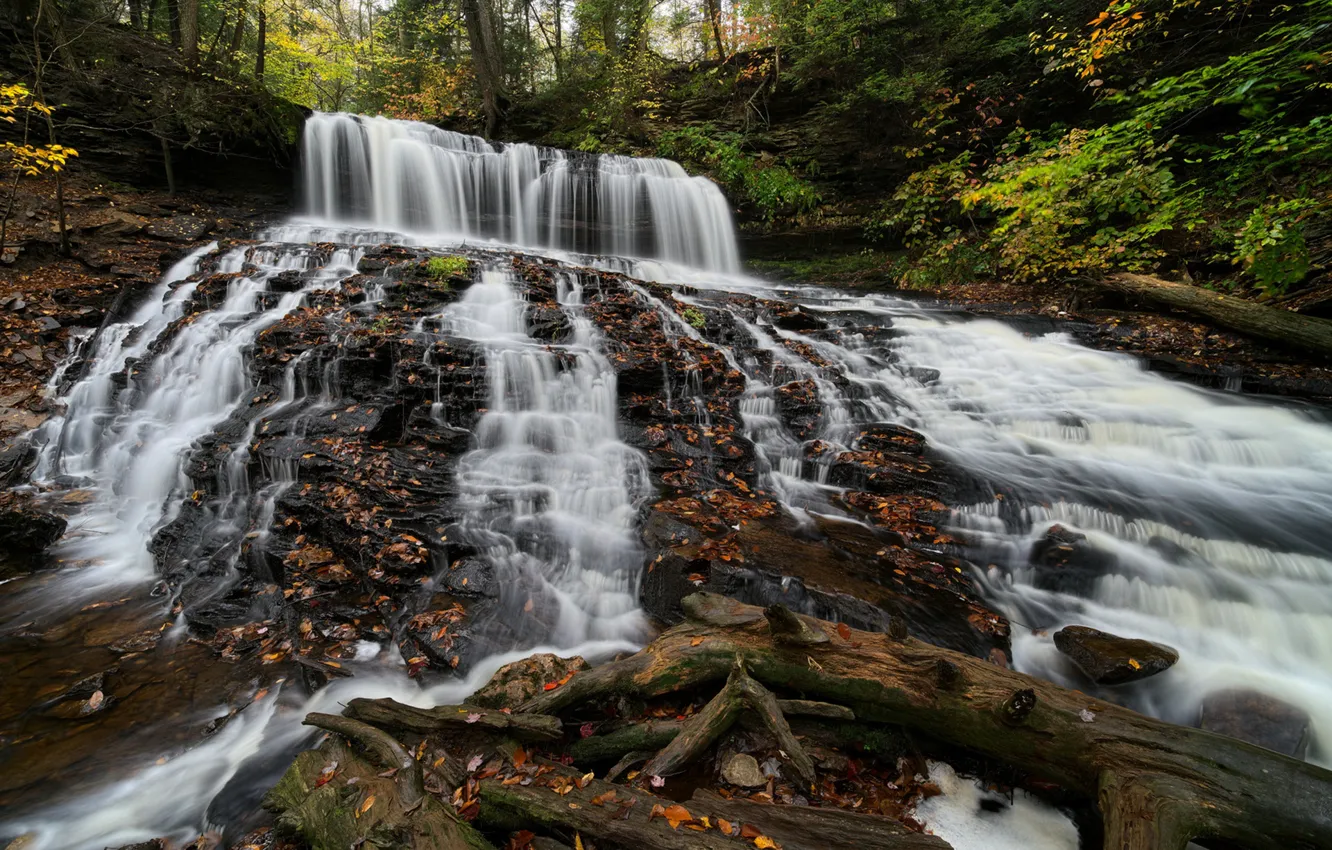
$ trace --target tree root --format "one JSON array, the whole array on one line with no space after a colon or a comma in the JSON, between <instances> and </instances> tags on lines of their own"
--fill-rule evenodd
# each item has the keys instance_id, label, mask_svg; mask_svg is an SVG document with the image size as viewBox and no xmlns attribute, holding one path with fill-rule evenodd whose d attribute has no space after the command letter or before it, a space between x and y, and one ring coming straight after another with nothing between
<instances>
[{"instance_id":1,"label":"tree root","mask_svg":"<svg viewBox=\"0 0 1332 850\"><path fill-rule=\"evenodd\" d=\"M751 823L787 846L943 848L932 836L897 835L884 817L817 806L820 788L810 753L792 733L786 716L805 713L833 726L851 719L874 735L873 723L920 730L936 741L985 757L1100 806L1107 848L1115 850L1182 850L1191 839L1206 838L1255 850L1300 850L1328 845L1332 832L1332 772L1218 734L1175 726L968 656L900 635L861 632L794 614L778 606L765 610L709 594L695 594L682 604L691 619L665 632L640 652L554 683L509 715L457 705L422 711L387 701L354 701L346 718L312 715L308 722L344 735L396 771L404 801L413 799L421 773L411 771L409 753L390 733L425 737L437 765L441 749L451 742L469 767L453 806L491 830L543 826L567 838L572 831L612 845L708 850L739 845L715 826L716 817ZM711 687L721 689L688 720L650 720L612 728L601 736L589 725L567 751L574 761L604 763L617 759L612 779L655 750L641 775L666 776L695 760L739 719L755 719L770 731L810 794L811 807L790 807L697 795L685 811L638 788L592 780L580 772L518 756L512 737L547 740L564 727L554 714L572 707L601 714L607 707ZM300 795L329 796L308 778L318 767L306 760L300 782L282 781L284 805L311 811ZM694 820L674 829L652 811L659 806L680 822L706 815L712 823ZM494 752L513 755L511 768L501 768ZM493 742L478 754L474 737Z\"/></svg>"},{"instance_id":2,"label":"tree root","mask_svg":"<svg viewBox=\"0 0 1332 850\"><path fill-rule=\"evenodd\" d=\"M425 798L423 773L420 763L406 751L394 737L361 721L343 716L318 713L310 713L302 723L336 733L358 744L375 757L384 767L397 770L395 777L399 798L405 807L415 807Z\"/></svg>"}]
</instances>

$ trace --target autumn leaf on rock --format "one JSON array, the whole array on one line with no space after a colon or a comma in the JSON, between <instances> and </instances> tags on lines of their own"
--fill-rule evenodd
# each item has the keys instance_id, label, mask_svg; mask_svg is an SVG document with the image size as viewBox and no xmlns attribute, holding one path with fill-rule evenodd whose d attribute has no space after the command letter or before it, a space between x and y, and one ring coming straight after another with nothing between
<instances>
[{"instance_id":1,"label":"autumn leaf on rock","mask_svg":"<svg viewBox=\"0 0 1332 850\"><path fill-rule=\"evenodd\" d=\"M754 838L754 846L760 850L781 850L780 845L771 838L765 835L759 835Z\"/></svg>"},{"instance_id":2,"label":"autumn leaf on rock","mask_svg":"<svg viewBox=\"0 0 1332 850\"><path fill-rule=\"evenodd\" d=\"M843 640L850 640L851 636L851 629L844 623L839 623L836 628L839 635Z\"/></svg>"},{"instance_id":3,"label":"autumn leaf on rock","mask_svg":"<svg viewBox=\"0 0 1332 850\"><path fill-rule=\"evenodd\" d=\"M356 816L359 817L367 812L373 805L376 799L375 795L371 793L364 801L357 810Z\"/></svg>"}]
</instances>

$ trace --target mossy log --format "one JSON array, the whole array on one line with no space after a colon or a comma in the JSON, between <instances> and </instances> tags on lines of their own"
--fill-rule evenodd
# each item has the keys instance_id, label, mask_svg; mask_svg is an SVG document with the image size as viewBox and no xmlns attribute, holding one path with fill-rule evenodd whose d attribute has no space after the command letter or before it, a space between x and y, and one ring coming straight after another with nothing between
<instances>
[{"instance_id":1,"label":"mossy log","mask_svg":"<svg viewBox=\"0 0 1332 850\"><path fill-rule=\"evenodd\" d=\"M521 711L542 714L610 696L652 698L725 680L739 658L749 676L769 688L848 706L860 721L891 723L918 729L948 743L1000 760L1100 803L1108 847L1117 850L1181 850L1193 838L1216 838L1259 850L1323 847L1332 842L1332 772L1229 737L1161 722L1132 711L959 653L912 640L850 629L843 638L832 623L799 618L828 637L828 642L795 646L775 637L762 610L711 594L695 594L684 607L691 619L665 632L640 653L573 676L568 682L527 702ZM777 634L790 634L784 616Z\"/></svg>"},{"instance_id":2,"label":"mossy log","mask_svg":"<svg viewBox=\"0 0 1332 850\"><path fill-rule=\"evenodd\" d=\"M650 776L664 776L676 773L700 755L734 724L742 712L749 711L772 733L779 747L789 758L797 773L808 786L816 782L814 763L792 733L772 693L748 676L738 658L722 690L694 716L684 723L680 733L645 766L644 773Z\"/></svg>"},{"instance_id":3,"label":"mossy log","mask_svg":"<svg viewBox=\"0 0 1332 850\"><path fill-rule=\"evenodd\" d=\"M685 726L682 720L654 720L623 725L603 734L598 734L575 742L570 748L570 755L579 763L607 762L637 751L658 750L670 744ZM776 699L777 708L784 717L800 716L842 721L855 721L855 713L847 707L819 701Z\"/></svg>"},{"instance_id":4,"label":"mossy log","mask_svg":"<svg viewBox=\"0 0 1332 850\"><path fill-rule=\"evenodd\" d=\"M641 790L594 779L579 787L566 785L567 793L554 794L549 786L506 784L500 776L479 782L479 823L496 830L543 828L549 830L575 831L594 842L655 850L744 850L757 845L738 834L744 823L771 837L786 836L786 840L777 839L784 850L823 850L830 846L863 848L867 850L949 850L949 845L939 838L914 833L894 820L869 814L825 809L756 804L732 806L717 796L698 797L683 806L690 819L672 827L662 812L679 816L681 808L673 801ZM547 778L559 776L572 781L578 772L558 767ZM732 821L732 834L723 833L719 827L719 817Z\"/></svg>"},{"instance_id":5,"label":"mossy log","mask_svg":"<svg viewBox=\"0 0 1332 850\"><path fill-rule=\"evenodd\" d=\"M404 704L390 698L373 699L358 698L350 700L344 712L345 716L382 728L405 730L422 734L427 734L451 729L458 730L474 729L501 732L522 740L554 740L562 736L561 722L556 718L546 715L522 714L507 714L502 711L467 705L446 705L425 709Z\"/></svg>"},{"instance_id":6,"label":"mossy log","mask_svg":"<svg viewBox=\"0 0 1332 850\"><path fill-rule=\"evenodd\" d=\"M1101 284L1124 294L1136 296L1165 307L1202 317L1222 327L1237 331L1288 348L1293 348L1332 358L1332 321L1305 315L1184 284L1138 274L1121 273L1107 277Z\"/></svg>"}]
</instances>

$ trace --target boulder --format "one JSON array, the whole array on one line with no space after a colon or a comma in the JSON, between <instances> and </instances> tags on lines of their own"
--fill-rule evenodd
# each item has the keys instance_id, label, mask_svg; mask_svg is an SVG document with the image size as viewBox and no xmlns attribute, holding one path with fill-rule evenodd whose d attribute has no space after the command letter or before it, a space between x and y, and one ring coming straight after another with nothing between
<instances>
[{"instance_id":1,"label":"boulder","mask_svg":"<svg viewBox=\"0 0 1332 850\"><path fill-rule=\"evenodd\" d=\"M1308 749L1310 734L1310 717L1305 711L1261 692L1245 689L1228 689L1209 694L1202 703L1198 724L1200 728L1242 740L1302 760Z\"/></svg>"},{"instance_id":2,"label":"boulder","mask_svg":"<svg viewBox=\"0 0 1332 850\"><path fill-rule=\"evenodd\" d=\"M65 519L36 509L31 505L11 500L8 504L0 504L0 563L0 576L10 572L36 568L40 563L44 551L64 534L67 524Z\"/></svg>"},{"instance_id":3,"label":"boulder","mask_svg":"<svg viewBox=\"0 0 1332 850\"><path fill-rule=\"evenodd\" d=\"M1054 643L1061 653L1070 658L1085 675L1097 684L1114 685L1141 680L1166 670L1178 661L1178 652L1170 647L1144 640L1121 637L1084 626L1068 626L1054 634Z\"/></svg>"},{"instance_id":4,"label":"boulder","mask_svg":"<svg viewBox=\"0 0 1332 850\"><path fill-rule=\"evenodd\" d=\"M728 758L721 771L723 780L732 785L747 788L753 788L765 786L767 781L756 759L751 755L739 753Z\"/></svg>"},{"instance_id":5,"label":"boulder","mask_svg":"<svg viewBox=\"0 0 1332 850\"><path fill-rule=\"evenodd\" d=\"M501 667L492 677L487 684L477 691L467 700L468 704L489 708L515 707L540 694L547 683L560 681L569 675L589 669L589 665L582 657L562 658L549 653L532 656Z\"/></svg>"}]
</instances>

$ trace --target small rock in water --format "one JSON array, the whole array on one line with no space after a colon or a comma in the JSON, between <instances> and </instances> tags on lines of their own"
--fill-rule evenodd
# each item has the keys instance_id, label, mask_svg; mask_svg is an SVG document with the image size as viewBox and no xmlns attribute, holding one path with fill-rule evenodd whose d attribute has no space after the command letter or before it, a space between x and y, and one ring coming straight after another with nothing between
<instances>
[{"instance_id":1,"label":"small rock in water","mask_svg":"<svg viewBox=\"0 0 1332 850\"><path fill-rule=\"evenodd\" d=\"M763 786L767 784L767 779L753 756L746 754L735 754L728 759L722 769L722 776L723 780L733 785L749 788Z\"/></svg>"},{"instance_id":2,"label":"small rock in water","mask_svg":"<svg viewBox=\"0 0 1332 850\"><path fill-rule=\"evenodd\" d=\"M1209 694L1203 701L1198 725L1203 729L1232 737L1299 759L1304 759L1309 744L1310 718L1305 711L1261 692L1244 689L1230 689Z\"/></svg>"},{"instance_id":3,"label":"small rock in water","mask_svg":"<svg viewBox=\"0 0 1332 850\"><path fill-rule=\"evenodd\" d=\"M1170 647L1148 641L1121 637L1083 626L1068 626L1054 634L1054 643L1061 653L1070 658L1085 675L1098 684L1109 685L1128 683L1146 678L1166 670L1178 661L1179 653Z\"/></svg>"}]
</instances>

